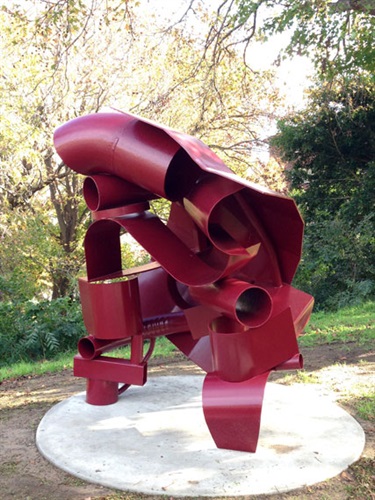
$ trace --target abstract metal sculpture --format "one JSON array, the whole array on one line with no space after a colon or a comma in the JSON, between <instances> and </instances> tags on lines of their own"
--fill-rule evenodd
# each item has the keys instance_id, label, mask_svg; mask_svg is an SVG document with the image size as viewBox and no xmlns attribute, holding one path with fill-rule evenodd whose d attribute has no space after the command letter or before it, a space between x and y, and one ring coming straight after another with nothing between
<instances>
[{"instance_id":1,"label":"abstract metal sculpture","mask_svg":"<svg viewBox=\"0 0 375 500\"><path fill-rule=\"evenodd\" d=\"M68 167L86 176L83 189L85 200L94 217L85 237L87 277L79 280L83 317L89 335L78 342L79 353L74 360L74 375L87 379L86 401L94 405L112 404L129 385L145 385L147 376L147 364L157 336L165 336L180 350L207 373L203 387L203 411L210 432L218 448L255 452L257 446L265 384L271 370L295 369L303 366L296 340L308 321L313 305L312 297L290 286L301 256L303 222L293 200L237 177L210 149L197 139L125 113L96 113L75 119L57 129L54 139L57 152ZM152 256L149 264L127 270L122 269L120 233L127 231ZM160 197L170 200L171 208L167 225L149 210L149 201ZM102 355L108 351L124 344L130 344L130 359L119 359ZM144 343L150 347L144 355Z\"/></svg>"}]
</instances>

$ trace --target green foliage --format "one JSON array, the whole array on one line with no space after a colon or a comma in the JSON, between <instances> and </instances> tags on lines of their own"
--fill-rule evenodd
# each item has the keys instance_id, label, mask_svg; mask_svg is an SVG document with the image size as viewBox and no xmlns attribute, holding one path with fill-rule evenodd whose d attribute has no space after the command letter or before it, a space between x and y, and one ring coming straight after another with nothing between
<instances>
[{"instance_id":1,"label":"green foliage","mask_svg":"<svg viewBox=\"0 0 375 500\"><path fill-rule=\"evenodd\" d=\"M3 365L22 360L29 360L48 359L59 353L75 348L77 341L85 332L82 320L81 311L79 303L73 302L66 297L52 301L28 302L0 302L0 361Z\"/></svg>"},{"instance_id":2,"label":"green foliage","mask_svg":"<svg viewBox=\"0 0 375 500\"><path fill-rule=\"evenodd\" d=\"M289 41L281 56L306 55L313 59L318 72L325 78L330 78L334 75L341 74L356 75L359 69L373 74L375 67L375 47L373 42L375 30L375 5L373 1L361 2L347 0L332 2L328 0L313 0L306 2L291 0L287 2L280 0L237 0L237 6L233 16L233 22L232 29L253 26L258 27L258 36L264 39L279 33L288 33L290 37Z\"/></svg>"},{"instance_id":3,"label":"green foliage","mask_svg":"<svg viewBox=\"0 0 375 500\"><path fill-rule=\"evenodd\" d=\"M235 51L228 51L212 65L209 57L201 37L183 29L184 22L173 26L161 25L160 16L149 8L146 16L141 2L109 0L41 2L29 0L0 2L0 73L7 76L0 79L0 230L2 241L0 249L1 300L21 300L48 297L74 296L74 282L84 263L82 241L89 217L82 201L82 180L63 164L53 148L53 131L60 125L75 117L97 112L112 105L198 136L224 157L230 167L246 166L249 148L259 143L264 126L268 126L276 98L269 74L253 74ZM203 7L195 11L199 25L208 28L211 9ZM154 210L164 221L169 209L161 199L151 203ZM127 266L139 257L129 252Z\"/></svg>"},{"instance_id":4,"label":"green foliage","mask_svg":"<svg viewBox=\"0 0 375 500\"><path fill-rule=\"evenodd\" d=\"M59 228L53 219L53 212L46 202L45 206L31 217L23 210L17 209L10 213L0 214L0 227L3 226L2 244L0 248L0 300L7 300L15 302L34 299L41 300L52 296L55 289L60 285L60 292L65 287L65 295L74 296L76 292L76 277L83 264L83 250L81 242L85 228L85 224L78 228L75 240L75 247L71 241L71 251L66 252L61 244Z\"/></svg>"},{"instance_id":5,"label":"green foliage","mask_svg":"<svg viewBox=\"0 0 375 500\"><path fill-rule=\"evenodd\" d=\"M316 301L316 309L337 309L350 305L357 305L375 296L375 274L374 251L375 244L374 225L374 215L369 215L357 224L351 222L339 216L331 218L321 218L307 224L305 233L303 257L294 280L294 285L312 294Z\"/></svg>"},{"instance_id":6,"label":"green foliage","mask_svg":"<svg viewBox=\"0 0 375 500\"><path fill-rule=\"evenodd\" d=\"M329 215L341 211L346 218L355 221L361 220L363 216L372 212L373 207L371 202L375 188L375 84L360 78L350 82L344 81L327 85L322 89L317 89L311 94L309 108L278 122L279 132L273 140L273 145L281 150L283 160L292 164L289 174L292 189L306 219L311 221L325 212Z\"/></svg>"},{"instance_id":7,"label":"green foliage","mask_svg":"<svg viewBox=\"0 0 375 500\"><path fill-rule=\"evenodd\" d=\"M375 214L373 200L375 189L375 84L364 79L328 86L313 93L309 107L304 111L287 118L279 123L279 131L272 141L274 147L278 148L284 161L288 162L288 177L291 183L292 193L303 214L306 224L303 258L295 279L295 284L315 296L317 308L335 309L351 304L355 304L373 297L375 293Z\"/></svg>"}]
</instances>

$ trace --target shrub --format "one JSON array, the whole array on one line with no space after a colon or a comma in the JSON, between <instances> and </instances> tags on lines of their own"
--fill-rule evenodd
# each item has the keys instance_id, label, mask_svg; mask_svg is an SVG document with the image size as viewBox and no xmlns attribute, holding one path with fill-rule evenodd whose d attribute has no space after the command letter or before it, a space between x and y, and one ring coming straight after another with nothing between
<instances>
[{"instance_id":1,"label":"shrub","mask_svg":"<svg viewBox=\"0 0 375 500\"><path fill-rule=\"evenodd\" d=\"M295 286L313 295L316 302L316 309L336 310L346 306L354 305L374 299L375 289L375 261L374 214L364 217L359 223L349 223L339 213L329 218L323 217L307 224L305 233L303 257L294 281Z\"/></svg>"},{"instance_id":2,"label":"shrub","mask_svg":"<svg viewBox=\"0 0 375 500\"><path fill-rule=\"evenodd\" d=\"M50 301L35 302L31 301L21 302L0 302L0 362L8 364L17 361L30 359L34 360L41 359L49 359L62 352L74 349L78 340L85 332L81 312L80 304L66 297Z\"/></svg>"}]
</instances>

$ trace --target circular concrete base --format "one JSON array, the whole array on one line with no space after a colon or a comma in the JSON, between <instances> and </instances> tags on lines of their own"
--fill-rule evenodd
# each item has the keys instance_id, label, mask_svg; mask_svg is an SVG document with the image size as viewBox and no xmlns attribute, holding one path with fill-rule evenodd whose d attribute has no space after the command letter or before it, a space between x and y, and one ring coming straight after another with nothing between
<instances>
[{"instance_id":1,"label":"circular concrete base","mask_svg":"<svg viewBox=\"0 0 375 500\"><path fill-rule=\"evenodd\" d=\"M280 493L322 481L338 474L359 458L364 446L364 432L358 423L347 413L311 387L302 385L286 386L270 383L266 386L259 443L255 454L217 449L206 426L201 405L201 391L204 377L198 376L152 377L144 387L132 387L122 395L116 404L102 407L87 405L84 394L78 394L58 404L46 413L37 430L37 445L41 453L56 466L82 479L117 489L153 494L168 494L178 496L232 496Z\"/></svg>"}]
</instances>

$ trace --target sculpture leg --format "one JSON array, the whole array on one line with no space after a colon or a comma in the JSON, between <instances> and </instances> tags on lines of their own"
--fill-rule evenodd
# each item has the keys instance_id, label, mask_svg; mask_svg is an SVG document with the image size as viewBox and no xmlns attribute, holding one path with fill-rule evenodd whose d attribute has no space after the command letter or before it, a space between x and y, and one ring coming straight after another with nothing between
<instances>
[{"instance_id":1,"label":"sculpture leg","mask_svg":"<svg viewBox=\"0 0 375 500\"><path fill-rule=\"evenodd\" d=\"M256 451L260 428L262 406L265 386L270 372L268 371L260 375L241 382L229 382L221 380L214 372L206 375L203 387L203 409L206 422L212 436L218 448L252 452Z\"/></svg>"},{"instance_id":2,"label":"sculpture leg","mask_svg":"<svg viewBox=\"0 0 375 500\"><path fill-rule=\"evenodd\" d=\"M86 382L86 402L93 405L100 405L98 406L113 404L117 402L118 398L118 383L116 382L102 380L92 379L88 378Z\"/></svg>"}]
</instances>

